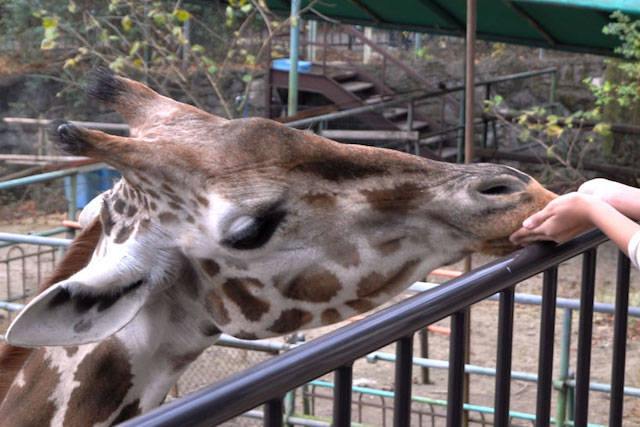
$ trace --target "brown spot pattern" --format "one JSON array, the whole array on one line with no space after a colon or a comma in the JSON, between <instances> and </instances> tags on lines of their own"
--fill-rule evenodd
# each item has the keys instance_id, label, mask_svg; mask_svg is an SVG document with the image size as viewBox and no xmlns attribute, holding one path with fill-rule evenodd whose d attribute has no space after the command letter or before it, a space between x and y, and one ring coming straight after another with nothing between
<instances>
[{"instance_id":1,"label":"brown spot pattern","mask_svg":"<svg viewBox=\"0 0 640 427\"><path fill-rule=\"evenodd\" d=\"M386 256L390 255L394 253L400 249L402 239L396 239L384 242L375 246L375 248L381 255Z\"/></svg>"},{"instance_id":2,"label":"brown spot pattern","mask_svg":"<svg viewBox=\"0 0 640 427\"><path fill-rule=\"evenodd\" d=\"M219 273L220 269L219 265L212 259L207 259L203 258L198 260L199 263L202 268L208 276L213 277L217 275Z\"/></svg>"},{"instance_id":3,"label":"brown spot pattern","mask_svg":"<svg viewBox=\"0 0 640 427\"><path fill-rule=\"evenodd\" d=\"M345 240L341 240L325 250L326 255L333 261L346 268L358 266L360 262L360 258L358 249L356 245Z\"/></svg>"},{"instance_id":4,"label":"brown spot pattern","mask_svg":"<svg viewBox=\"0 0 640 427\"><path fill-rule=\"evenodd\" d=\"M321 314L321 320L323 325L329 325L338 322L342 320L342 316L340 314L336 309L331 308L324 310Z\"/></svg>"},{"instance_id":5,"label":"brown spot pattern","mask_svg":"<svg viewBox=\"0 0 640 427\"><path fill-rule=\"evenodd\" d=\"M373 209L383 213L406 213L415 207L419 198L422 204L428 200L424 200L425 189L412 183L404 183L390 189L363 190L362 193L370 204Z\"/></svg>"},{"instance_id":6,"label":"brown spot pattern","mask_svg":"<svg viewBox=\"0 0 640 427\"><path fill-rule=\"evenodd\" d=\"M73 346L71 347L64 347L67 357L72 357L78 351L78 347L77 346Z\"/></svg>"},{"instance_id":7,"label":"brown spot pattern","mask_svg":"<svg viewBox=\"0 0 640 427\"><path fill-rule=\"evenodd\" d=\"M224 325L229 324L230 320L228 312L220 295L212 288L207 294L205 302L205 306L207 310L214 320L218 325Z\"/></svg>"},{"instance_id":8,"label":"brown spot pattern","mask_svg":"<svg viewBox=\"0 0 640 427\"><path fill-rule=\"evenodd\" d=\"M297 276L288 283L281 285L277 285L285 297L296 300L315 302L328 302L342 289L342 285L335 275L326 269L318 268L319 269L307 270Z\"/></svg>"},{"instance_id":9,"label":"brown spot pattern","mask_svg":"<svg viewBox=\"0 0 640 427\"><path fill-rule=\"evenodd\" d=\"M161 198L160 197L158 193L151 189L146 189L146 193L153 198L157 200Z\"/></svg>"},{"instance_id":10,"label":"brown spot pattern","mask_svg":"<svg viewBox=\"0 0 640 427\"><path fill-rule=\"evenodd\" d=\"M178 221L178 217L174 214L170 212L161 212L158 217L161 222L161 223L165 224L169 223L176 222Z\"/></svg>"},{"instance_id":11,"label":"brown spot pattern","mask_svg":"<svg viewBox=\"0 0 640 427\"><path fill-rule=\"evenodd\" d=\"M242 330L238 331L240 332L234 334L234 337L241 339L250 340L254 340L258 339L258 337L255 333L249 332Z\"/></svg>"},{"instance_id":12,"label":"brown spot pattern","mask_svg":"<svg viewBox=\"0 0 640 427\"><path fill-rule=\"evenodd\" d=\"M133 377L128 353L118 338L112 337L100 343L91 353L87 355L77 367L74 380L79 382L79 386L74 389L70 397L63 425L88 425L105 421L119 408L132 385Z\"/></svg>"},{"instance_id":13,"label":"brown spot pattern","mask_svg":"<svg viewBox=\"0 0 640 427\"><path fill-rule=\"evenodd\" d=\"M271 327L268 328L269 331L279 334L289 333L297 330L311 321L313 317L311 313L307 311L293 308L293 309L283 310L278 319L275 320Z\"/></svg>"},{"instance_id":14,"label":"brown spot pattern","mask_svg":"<svg viewBox=\"0 0 640 427\"><path fill-rule=\"evenodd\" d=\"M31 355L23 368L25 383L22 387L13 386L2 403L3 412L11 417L11 421L14 425L35 426L49 425L56 410L56 404L49 400L60 380L60 374L49 363L45 358L45 349L37 349Z\"/></svg>"},{"instance_id":15,"label":"brown spot pattern","mask_svg":"<svg viewBox=\"0 0 640 427\"><path fill-rule=\"evenodd\" d=\"M207 207L209 206L209 201L205 197L198 195L197 194L196 199L202 206Z\"/></svg>"},{"instance_id":16,"label":"brown spot pattern","mask_svg":"<svg viewBox=\"0 0 640 427\"><path fill-rule=\"evenodd\" d=\"M126 216L131 217L133 217L137 212L137 208L133 205L129 205L127 209Z\"/></svg>"},{"instance_id":17,"label":"brown spot pattern","mask_svg":"<svg viewBox=\"0 0 640 427\"><path fill-rule=\"evenodd\" d=\"M401 287L406 286L415 269L421 261L418 260L411 260L406 263L390 276L386 277L374 272L364 277L358 284L357 295L360 298L365 297L376 298L383 292L389 294L393 294Z\"/></svg>"},{"instance_id":18,"label":"brown spot pattern","mask_svg":"<svg viewBox=\"0 0 640 427\"><path fill-rule=\"evenodd\" d=\"M100 221L105 235L109 236L115 224L111 216L109 206L106 200L105 200L102 205L100 213Z\"/></svg>"},{"instance_id":19,"label":"brown spot pattern","mask_svg":"<svg viewBox=\"0 0 640 427\"><path fill-rule=\"evenodd\" d=\"M370 310L374 308L374 304L369 300L361 298L359 299L351 300L346 302L346 306L347 305L359 313L365 312Z\"/></svg>"},{"instance_id":20,"label":"brown spot pattern","mask_svg":"<svg viewBox=\"0 0 640 427\"><path fill-rule=\"evenodd\" d=\"M387 174L388 170L382 165L378 165L365 163L357 163L346 158L342 159L338 158L314 161L299 164L294 167L294 170L307 174L313 174L328 181L341 182L347 180L361 179L373 176L378 177Z\"/></svg>"},{"instance_id":21,"label":"brown spot pattern","mask_svg":"<svg viewBox=\"0 0 640 427\"><path fill-rule=\"evenodd\" d=\"M114 240L115 243L122 243L126 241L130 236L134 229L133 225L123 225L118 232Z\"/></svg>"},{"instance_id":22,"label":"brown spot pattern","mask_svg":"<svg viewBox=\"0 0 640 427\"><path fill-rule=\"evenodd\" d=\"M302 197L302 201L308 204L313 207L316 207L322 209L326 209L335 206L336 202L336 198L333 194L319 193L314 194L309 194Z\"/></svg>"},{"instance_id":23,"label":"brown spot pattern","mask_svg":"<svg viewBox=\"0 0 640 427\"><path fill-rule=\"evenodd\" d=\"M249 291L248 286L263 288L263 284L257 280L252 278L247 278L237 279L233 278L226 281L223 285L223 290L226 296L230 298L239 308L244 316L251 321L259 321L263 315L269 311L270 305L268 302L256 297Z\"/></svg>"},{"instance_id":24,"label":"brown spot pattern","mask_svg":"<svg viewBox=\"0 0 640 427\"><path fill-rule=\"evenodd\" d=\"M124 212L126 205L126 203L122 200L121 199L117 199L114 204L114 209L117 213L121 214Z\"/></svg>"}]
</instances>

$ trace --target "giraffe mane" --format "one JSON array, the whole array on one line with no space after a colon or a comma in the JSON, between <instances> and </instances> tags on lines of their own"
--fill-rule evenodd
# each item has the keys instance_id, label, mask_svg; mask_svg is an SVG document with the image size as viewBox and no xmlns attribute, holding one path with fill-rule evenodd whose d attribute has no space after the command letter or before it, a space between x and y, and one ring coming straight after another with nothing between
<instances>
[{"instance_id":1,"label":"giraffe mane","mask_svg":"<svg viewBox=\"0 0 640 427\"><path fill-rule=\"evenodd\" d=\"M66 279L84 267L88 262L96 247L102 231L102 227L98 218L95 218L74 240L53 272L39 287L37 291L31 298L41 293L56 283ZM4 342L0 344L0 403L4 400L6 394L14 380L17 374L22 367L34 348L17 347Z\"/></svg>"}]
</instances>

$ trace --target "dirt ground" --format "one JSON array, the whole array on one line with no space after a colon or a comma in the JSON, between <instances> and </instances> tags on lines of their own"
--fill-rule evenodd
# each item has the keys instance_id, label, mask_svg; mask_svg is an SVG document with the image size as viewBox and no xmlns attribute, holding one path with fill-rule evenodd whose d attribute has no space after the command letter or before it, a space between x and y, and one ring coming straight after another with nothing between
<instances>
[{"instance_id":1,"label":"dirt ground","mask_svg":"<svg viewBox=\"0 0 640 427\"><path fill-rule=\"evenodd\" d=\"M270 357L250 352L214 347L195 362L182 379L178 391L182 395L206 385L231 373ZM498 303L494 301L484 301L473 306L471 313L471 340L470 363L478 366L495 367L496 338ZM514 331L513 371L536 373L537 363L540 307L516 304ZM613 332L612 327L613 316L595 313L592 344L591 381L608 384L610 380ZM617 249L608 242L599 248L596 281L596 301L610 303L614 301ZM381 361L374 363L361 359L354 364L354 385L384 390L393 390L393 363ZM626 386L640 388L640 322L632 318L629 323L626 380ZM413 395L445 400L447 393L447 370L430 369L430 383L423 385L421 369L414 367ZM563 264L559 270L558 297L579 299L581 259L579 257ZM511 388L511 410L527 413L535 413L536 383L513 380ZM494 377L473 375L470 380L470 402L476 405L493 407ZM605 393L590 392L589 423L608 424L609 399ZM17 232L21 233L57 227L62 219L57 216L50 216L43 221L6 224L0 223L0 231ZM429 332L429 358L448 360L448 335L441 333ZM624 426L640 426L640 398L627 397L624 402ZM390 423L392 410L387 410L384 416L381 409L368 408L363 411L362 421L370 425L381 425ZM540 295L542 287L540 275L519 284L515 292ZM576 358L578 315L576 311L573 315L570 370L576 370ZM630 299L631 305L640 306L640 274L634 270L632 276ZM558 309L556 317L556 331L554 377L557 377L562 319L562 311ZM331 402L316 399L316 416L330 416ZM304 332L307 340L312 340L344 324ZM492 258L476 255L473 259L474 268L484 264ZM35 283L39 273L28 267L26 282ZM5 272L0 270L0 300L7 285ZM8 250L3 247L0 251L0 268L6 268L2 262L8 255ZM362 401L380 404L380 399L363 396ZM416 335L414 355L420 356L419 339ZM253 424L244 420L234 420L227 425ZM450 320L444 319L436 325L448 329ZM512 425L531 425L530 421L514 420ZM396 353L392 345L379 350L385 353ZM233 366L221 366L220 358L233 362ZM432 283L447 280L433 276L428 278ZM431 425L431 418L425 417L420 425ZM330 395L331 391L318 388L316 393ZM10 274L16 274L20 267L12 264ZM390 303L411 295L408 291ZM51 268L48 260L41 275ZM551 413L555 417L555 392ZM332 382L332 374L321 378ZM358 409L354 407L354 421L358 416ZM435 425L441 425L444 421L437 419ZM301 411L301 398L296 405ZM479 418L479 413L472 413L472 417ZM452 269L462 269L460 263ZM444 409L438 407L437 412L444 413ZM422 406L414 403L414 410ZM386 405L392 405L391 400L387 400ZM414 425L419 425L416 416Z\"/></svg>"}]
</instances>

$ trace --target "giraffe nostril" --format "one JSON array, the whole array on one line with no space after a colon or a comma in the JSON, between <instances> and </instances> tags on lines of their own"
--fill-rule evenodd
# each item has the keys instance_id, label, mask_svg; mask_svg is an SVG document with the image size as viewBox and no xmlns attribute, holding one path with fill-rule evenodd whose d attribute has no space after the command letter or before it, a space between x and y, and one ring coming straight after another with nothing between
<instances>
[{"instance_id":1,"label":"giraffe nostril","mask_svg":"<svg viewBox=\"0 0 640 427\"><path fill-rule=\"evenodd\" d=\"M479 191L481 194L490 196L495 195L505 195L512 194L518 191L520 191L506 185L494 185L496 186L491 186L487 188L481 189Z\"/></svg>"},{"instance_id":2,"label":"giraffe nostril","mask_svg":"<svg viewBox=\"0 0 640 427\"><path fill-rule=\"evenodd\" d=\"M504 179L495 179L482 183L475 188L476 192L484 196L500 196L509 195L521 192L525 189L526 185L522 181L508 177Z\"/></svg>"}]
</instances>

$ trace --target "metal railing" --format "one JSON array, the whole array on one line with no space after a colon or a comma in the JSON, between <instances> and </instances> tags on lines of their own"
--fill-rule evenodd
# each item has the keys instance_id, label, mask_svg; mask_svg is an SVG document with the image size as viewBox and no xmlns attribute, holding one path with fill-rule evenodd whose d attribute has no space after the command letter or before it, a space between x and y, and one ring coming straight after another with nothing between
<instances>
[{"instance_id":1,"label":"metal railing","mask_svg":"<svg viewBox=\"0 0 640 427\"><path fill-rule=\"evenodd\" d=\"M462 396L464 369L466 307L485 299L496 293L500 293L494 421L497 426L507 426L509 421L512 340L514 312L514 285L542 271L543 280L537 384L536 426L547 426L550 422L557 280L557 264L583 253L582 290L581 294L574 419L570 425L586 425L588 398L591 345L591 327L594 303L595 249L607 239L599 231L592 231L562 245L542 244L533 245L452 280L430 291L416 295L402 302L258 365L242 373L152 411L124 424L130 426L216 425L264 403L265 426L282 426L282 399L285 393L333 370L335 377L333 423L337 426L349 425L351 417L352 361L396 341L394 426L409 425L413 340L413 333L447 316L452 316L449 361L447 412L447 426L461 426L463 417L463 401ZM624 385L626 337L630 264L628 258L621 253L618 262L614 324L611 395L609 419L612 426L621 426Z\"/></svg>"}]
</instances>

